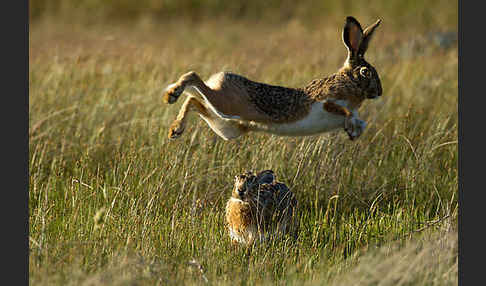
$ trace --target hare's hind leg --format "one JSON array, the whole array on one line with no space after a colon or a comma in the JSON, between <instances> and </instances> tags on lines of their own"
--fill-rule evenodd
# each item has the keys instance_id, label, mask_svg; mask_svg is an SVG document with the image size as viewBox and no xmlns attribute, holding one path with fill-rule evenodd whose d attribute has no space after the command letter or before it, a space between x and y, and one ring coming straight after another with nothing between
<instances>
[{"instance_id":1,"label":"hare's hind leg","mask_svg":"<svg viewBox=\"0 0 486 286\"><path fill-rule=\"evenodd\" d=\"M193 71L191 71L181 76L177 82L169 85L166 89L163 98L164 103L172 104L176 102L179 97L186 89L191 88L189 93L194 94L193 89L200 95L205 102L207 107L210 108L215 115L223 119L240 119L240 116L236 115L227 115L223 112L234 103L236 106L240 102L233 102L232 98L227 94L214 90L203 82L199 76ZM222 113L220 109L224 110L223 111Z\"/></svg>"},{"instance_id":2,"label":"hare's hind leg","mask_svg":"<svg viewBox=\"0 0 486 286\"><path fill-rule=\"evenodd\" d=\"M194 71L190 71L179 78L177 82L171 84L166 88L163 96L163 100L165 103L172 104L176 102L181 94L183 93L186 88L192 87L196 89L199 94L203 96L206 101L206 96L214 97L216 92L206 85L202 80ZM218 116L220 115L220 111L216 111Z\"/></svg>"},{"instance_id":3,"label":"hare's hind leg","mask_svg":"<svg viewBox=\"0 0 486 286\"><path fill-rule=\"evenodd\" d=\"M163 100L165 103L172 104L176 102L186 87L186 86L191 85L200 85L201 82L204 86L204 84L197 74L195 72L191 71L183 75L179 78L177 82L171 84L167 87L163 96Z\"/></svg>"},{"instance_id":4,"label":"hare's hind leg","mask_svg":"<svg viewBox=\"0 0 486 286\"><path fill-rule=\"evenodd\" d=\"M176 118L171 125L169 129L168 136L169 139L176 139L180 137L185 130L187 117L190 111L194 111L199 114L216 134L225 140L233 139L249 131L249 128L236 121L231 121L223 119L214 114L201 100L193 96L189 96L183 104Z\"/></svg>"},{"instance_id":5,"label":"hare's hind leg","mask_svg":"<svg viewBox=\"0 0 486 286\"><path fill-rule=\"evenodd\" d=\"M181 136L185 129L186 120L188 115L189 111L194 111L198 113L203 116L208 117L210 116L208 111L204 105L196 98L190 95L183 104L176 118L171 125L168 134L168 139L176 139Z\"/></svg>"},{"instance_id":6,"label":"hare's hind leg","mask_svg":"<svg viewBox=\"0 0 486 286\"><path fill-rule=\"evenodd\" d=\"M206 106L201 100L193 96L189 96L183 104L176 119L172 123L169 129L169 133L168 135L169 139L176 139L180 137L184 131L186 127L187 116L191 110L199 114L214 132L219 136L225 140L233 139L249 131L248 127L238 122L229 120L221 119L210 110Z\"/></svg>"}]
</instances>

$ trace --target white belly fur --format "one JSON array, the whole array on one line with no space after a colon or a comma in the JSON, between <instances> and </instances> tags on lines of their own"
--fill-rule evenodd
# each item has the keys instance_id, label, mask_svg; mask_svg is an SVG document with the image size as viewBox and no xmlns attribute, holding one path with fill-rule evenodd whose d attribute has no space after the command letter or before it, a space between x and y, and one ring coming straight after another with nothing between
<instances>
[{"instance_id":1,"label":"white belly fur","mask_svg":"<svg viewBox=\"0 0 486 286\"><path fill-rule=\"evenodd\" d=\"M344 127L344 116L334 114L328 112L323 109L323 102L315 102L313 105L309 114L304 118L295 122L279 124L266 124L254 123L256 129L259 130L279 135L290 136L297 136L312 135L331 131L335 129Z\"/></svg>"},{"instance_id":2,"label":"white belly fur","mask_svg":"<svg viewBox=\"0 0 486 286\"><path fill-rule=\"evenodd\" d=\"M283 136L305 136L328 132L340 128L344 128L344 116L334 114L328 112L323 109L323 102L317 102L312 107L310 112L305 118L291 123L273 124L267 124L255 122L245 122L237 120L231 120L220 118L215 114L209 118L201 116L215 133L225 140L230 140L238 137L243 133L238 127L238 123L249 126L252 131L261 131Z\"/></svg>"}]
</instances>

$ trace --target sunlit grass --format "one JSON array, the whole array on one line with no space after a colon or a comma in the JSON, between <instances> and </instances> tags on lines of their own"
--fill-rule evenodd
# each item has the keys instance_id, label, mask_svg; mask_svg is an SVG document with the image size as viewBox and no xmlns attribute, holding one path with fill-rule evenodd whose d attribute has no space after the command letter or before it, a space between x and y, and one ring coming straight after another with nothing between
<instances>
[{"instance_id":1,"label":"sunlit grass","mask_svg":"<svg viewBox=\"0 0 486 286\"><path fill-rule=\"evenodd\" d=\"M163 88L187 70L195 70L205 78L218 71L229 69L259 81L290 86L303 86L311 80L335 72L346 56L340 37L340 27L329 26L312 29L296 20L280 25L209 21L194 27L178 21L125 26L65 24L61 26L52 19L31 26L29 80L29 271L31 285L126 284L201 284L206 280L213 284L320 284L353 285L358 274L362 285L380 285L370 265L391 274L383 277L383 285L396 285L397 281L417 285L457 284L457 199L458 195L457 152L457 44L443 48L428 34L417 35L382 24L367 55L381 75L384 92L382 98L364 103L360 115L369 125L357 142L350 142L343 131L303 138L281 137L255 133L232 141L223 141L194 115L183 136L177 141L167 140L167 131L181 104L163 105L161 98ZM271 168L295 193L299 202L300 233L297 242L280 241L254 247L251 251L231 246L224 224L223 210L235 175L247 169L258 170ZM414 263L419 255L424 263L408 268L399 263ZM369 17L360 21L370 23L376 19ZM437 247L441 247L441 255L436 255Z\"/></svg>"}]
</instances>

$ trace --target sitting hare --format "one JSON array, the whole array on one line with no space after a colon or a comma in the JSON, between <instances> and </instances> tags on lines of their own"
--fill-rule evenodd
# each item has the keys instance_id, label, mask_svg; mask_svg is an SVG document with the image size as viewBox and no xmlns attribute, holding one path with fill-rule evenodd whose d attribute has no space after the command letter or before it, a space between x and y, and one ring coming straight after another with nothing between
<instances>
[{"instance_id":1,"label":"sitting hare","mask_svg":"<svg viewBox=\"0 0 486 286\"><path fill-rule=\"evenodd\" d=\"M296 211L297 201L293 193L289 190L285 184L276 182L273 171L269 170L265 170L255 175L250 172L236 176L231 198L228 201L226 205L226 221L232 242L236 244L239 243L250 245L257 241L259 242L263 241L270 236L291 234L295 237L297 233Z\"/></svg>"},{"instance_id":2,"label":"sitting hare","mask_svg":"<svg viewBox=\"0 0 486 286\"><path fill-rule=\"evenodd\" d=\"M190 95L183 104L176 119L171 125L168 136L171 140L177 138L184 132L188 111L195 111L205 120L213 131L225 140L233 139L249 131L260 131L285 136L301 136L312 135L344 127L351 140L360 136L366 126L365 122L359 119L357 111L365 99L379 97L383 93L377 70L363 58L375 29L380 25L381 19L364 30L356 19L350 16L346 20L342 34L342 39L348 51L348 56L342 68L328 77L311 81L308 85L302 88L291 88L255 82L236 74L225 72L214 74L205 82L193 71L183 74L177 82L168 86L163 97L164 102L171 104L175 103L183 91L188 91Z\"/></svg>"}]
</instances>

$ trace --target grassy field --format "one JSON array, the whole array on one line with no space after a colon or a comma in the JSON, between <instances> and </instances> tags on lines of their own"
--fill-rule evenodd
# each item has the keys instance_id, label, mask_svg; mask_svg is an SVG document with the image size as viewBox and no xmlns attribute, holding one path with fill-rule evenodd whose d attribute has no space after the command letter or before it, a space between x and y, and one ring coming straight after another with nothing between
<instances>
[{"instance_id":1,"label":"grassy field","mask_svg":"<svg viewBox=\"0 0 486 286\"><path fill-rule=\"evenodd\" d=\"M372 1L373 5L330 5L319 17L321 6L312 7L315 1L309 1L288 18L282 16L292 3L283 1L280 9L248 5L243 11L230 5L211 18L210 8L222 1L180 1L180 6L156 6L157 1L143 1L140 7L157 12L148 15L140 10L112 6L129 1L107 1L104 9L96 9L95 1L79 1L78 14L55 1L33 1L31 6L29 78L29 285L188 285L209 283L215 285L458 285L457 219L458 215L458 116L457 112L458 80L457 22L457 2L429 1L397 6L387 1ZM349 13L367 26L379 17L383 20L366 56L382 76L383 97L365 103L360 112L368 126L362 137L352 143L343 130L317 136L297 138L255 133L232 141L225 141L216 136L203 121L193 116L183 136L177 141L167 140L167 131L181 104L164 105L161 98L163 89L186 71L196 70L204 79L221 70L230 70L258 81L294 87L303 86L313 79L329 75L340 67L346 55L341 39L342 24ZM234 176L248 169L260 170L269 168L294 191L299 202L300 233L297 241L276 241L249 249L232 247L224 225L224 205L230 195ZM126 11L115 20L109 18L113 11ZM180 11L175 15L164 18L171 11Z\"/></svg>"}]
</instances>

